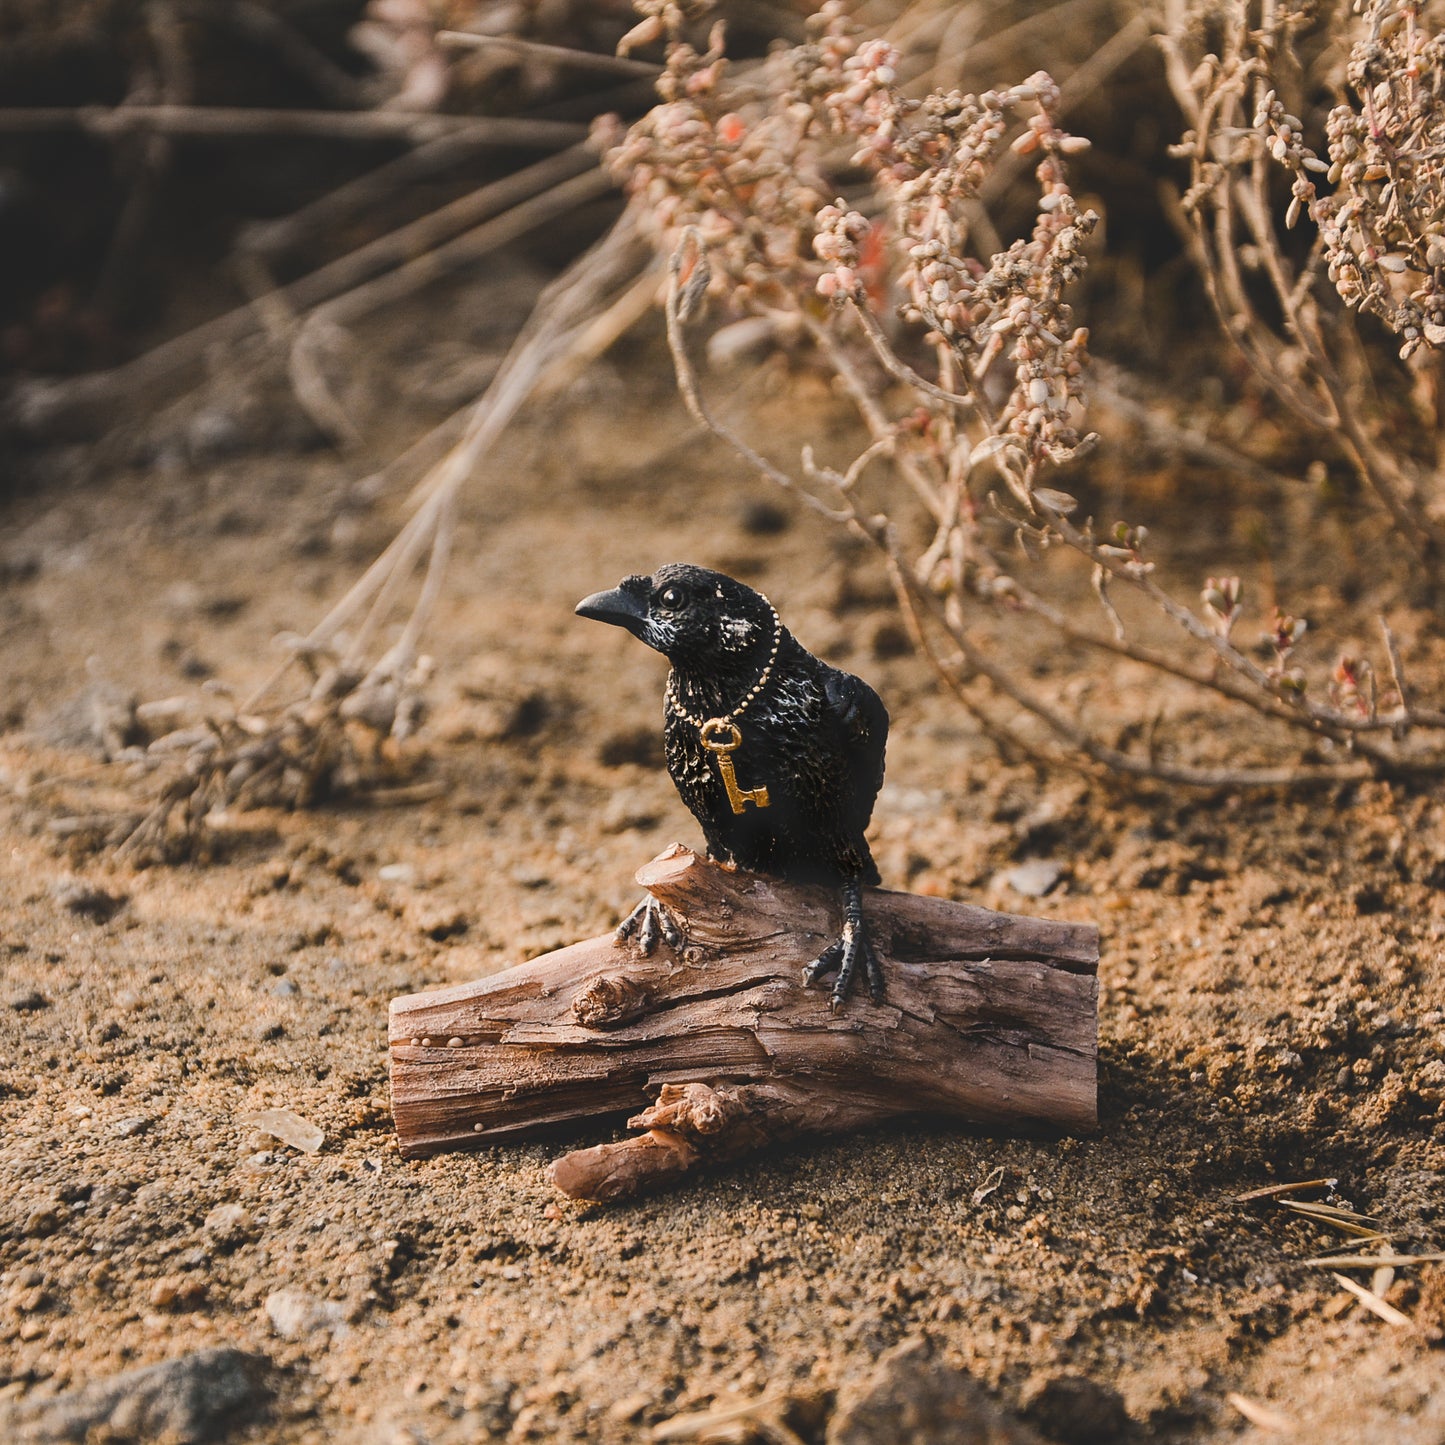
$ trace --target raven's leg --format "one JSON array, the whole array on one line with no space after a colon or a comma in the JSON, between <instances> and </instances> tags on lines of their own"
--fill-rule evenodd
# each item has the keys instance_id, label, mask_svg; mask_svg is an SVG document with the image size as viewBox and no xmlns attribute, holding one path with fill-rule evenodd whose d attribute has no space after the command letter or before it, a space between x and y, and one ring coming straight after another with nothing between
<instances>
[{"instance_id":1,"label":"raven's leg","mask_svg":"<svg viewBox=\"0 0 1445 1445\"><path fill-rule=\"evenodd\" d=\"M870 996L876 1004L884 997L884 983L881 965L867 932L862 913L861 885L855 880L847 880L841 886L844 920L842 936L804 969L804 983L809 986L825 975L836 970L838 975L832 992L831 1007L836 1012L845 1000L859 963L863 963Z\"/></svg>"},{"instance_id":2,"label":"raven's leg","mask_svg":"<svg viewBox=\"0 0 1445 1445\"><path fill-rule=\"evenodd\" d=\"M660 936L674 952L680 953L686 941L683 929L671 912L655 899L651 894L647 894L615 930L615 941L623 944L634 937L643 955L651 955Z\"/></svg>"}]
</instances>

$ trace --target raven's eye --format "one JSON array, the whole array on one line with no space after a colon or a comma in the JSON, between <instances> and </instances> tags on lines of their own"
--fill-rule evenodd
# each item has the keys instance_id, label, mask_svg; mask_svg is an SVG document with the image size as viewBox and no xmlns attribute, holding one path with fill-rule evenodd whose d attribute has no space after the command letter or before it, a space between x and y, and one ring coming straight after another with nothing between
<instances>
[{"instance_id":1,"label":"raven's eye","mask_svg":"<svg viewBox=\"0 0 1445 1445\"><path fill-rule=\"evenodd\" d=\"M659 597L660 604L665 608L671 610L675 609L682 605L684 598L682 590L675 586L669 586L663 590Z\"/></svg>"}]
</instances>

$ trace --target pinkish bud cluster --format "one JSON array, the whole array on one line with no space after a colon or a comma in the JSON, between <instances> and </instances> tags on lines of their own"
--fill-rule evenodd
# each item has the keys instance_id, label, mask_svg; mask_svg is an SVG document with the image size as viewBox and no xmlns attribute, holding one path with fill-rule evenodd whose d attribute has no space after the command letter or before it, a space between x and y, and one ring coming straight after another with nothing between
<instances>
[{"instance_id":1,"label":"pinkish bud cluster","mask_svg":"<svg viewBox=\"0 0 1445 1445\"><path fill-rule=\"evenodd\" d=\"M861 244L871 231L871 223L860 213L847 208L841 199L817 211L816 217L817 231L813 239L813 251L826 267L815 284L818 294L831 299L863 299Z\"/></svg>"},{"instance_id":2,"label":"pinkish bud cluster","mask_svg":"<svg viewBox=\"0 0 1445 1445\"><path fill-rule=\"evenodd\" d=\"M982 377L1002 354L1014 364L1015 385L1001 420L1032 461L1065 462L1079 444L1078 420L1087 333L1074 327L1062 291L1085 267L1083 246L1098 218L1079 209L1066 181L1061 157L1086 145L1063 131L1052 116L1060 95L1053 78L1041 71L1021 84L976 96L952 90L909 101L896 87L896 56L883 41L864 44L839 67L838 88L823 95L823 108L834 128L860 144L851 159L873 173L879 194L888 206L888 231L904 261L897 280L905 293L900 315L927 330L925 340L951 349L967 377ZM1029 112L1013 150L1041 155L1036 171L1041 197L1033 234L983 264L969 253L964 203L978 198L1019 112ZM826 265L815 289L824 296L863 302L858 243L869 223L839 203L821 210L813 250Z\"/></svg>"},{"instance_id":3,"label":"pinkish bud cluster","mask_svg":"<svg viewBox=\"0 0 1445 1445\"><path fill-rule=\"evenodd\" d=\"M1328 691L1331 702L1342 711L1368 718L1376 716L1378 704L1376 683L1373 668L1368 660L1343 653L1337 661L1329 682Z\"/></svg>"},{"instance_id":4,"label":"pinkish bud cluster","mask_svg":"<svg viewBox=\"0 0 1445 1445\"><path fill-rule=\"evenodd\" d=\"M1242 611L1242 583L1238 576L1220 578L1208 577L1201 593L1201 599L1206 617L1219 637L1227 641Z\"/></svg>"},{"instance_id":5,"label":"pinkish bud cluster","mask_svg":"<svg viewBox=\"0 0 1445 1445\"><path fill-rule=\"evenodd\" d=\"M920 397L939 425L917 438L915 450L945 475L967 480L978 460L991 459L1030 508L1043 466L1060 466L1079 452L1088 333L1075 325L1064 293L1085 266L1085 248L1097 217L1079 206L1068 184L1064 159L1087 144L1058 125L1059 88L1047 73L977 95L951 89L913 99L898 84L899 53L886 40L859 36L838 0L828 0L813 18L806 43L775 51L745 89L721 84L721 38L716 32L707 55L697 55L674 31L657 107L610 146L608 161L636 199L638 216L660 250L674 254L684 234L694 230L707 250L709 290L737 309L808 313L818 295L837 305L827 327L836 346L857 347L865 334L896 376L911 365L891 350L895 314L912 330L904 349L930 356L938 384L923 380ZM1013 138L1013 151L1031 156L1039 201L1030 232L985 261L970 242L970 219ZM845 157L872 182L866 198L825 203L831 173ZM966 426L957 427L958 398L968 398ZM1008 382L1003 398L996 396L995 379Z\"/></svg>"},{"instance_id":6,"label":"pinkish bud cluster","mask_svg":"<svg viewBox=\"0 0 1445 1445\"><path fill-rule=\"evenodd\" d=\"M1294 226L1303 210L1319 227L1330 279L1347 305L1379 315L1402 339L1401 356L1407 358L1422 346L1445 347L1445 34L1422 24L1418 0L1372 0L1366 10L1362 36L1352 49L1346 75L1355 99L1332 110L1325 125L1329 160L1321 158L1304 142L1302 121L1288 112L1272 90L1263 97L1253 121L1271 156L1294 174L1287 224ZM1333 190L1321 193L1317 180L1322 174Z\"/></svg>"},{"instance_id":7,"label":"pinkish bud cluster","mask_svg":"<svg viewBox=\"0 0 1445 1445\"><path fill-rule=\"evenodd\" d=\"M636 201L638 215L660 252L670 253L690 228L696 228L708 250L712 291L743 307L756 298L770 304L781 293L814 286L820 269L811 251L816 213L828 189L816 170L813 108L792 98L793 53L786 51L769 62L764 98L743 100L725 87L722 26L714 26L707 52L701 54L680 38L680 11L656 16L673 37L658 88L663 102L619 137L616 125L597 128L608 164Z\"/></svg>"}]
</instances>

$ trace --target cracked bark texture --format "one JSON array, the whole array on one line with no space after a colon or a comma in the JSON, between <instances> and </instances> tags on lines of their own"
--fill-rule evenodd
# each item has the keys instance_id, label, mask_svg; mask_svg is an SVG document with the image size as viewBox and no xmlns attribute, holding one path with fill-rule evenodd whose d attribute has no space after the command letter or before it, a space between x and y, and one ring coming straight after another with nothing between
<instances>
[{"instance_id":1,"label":"cracked bark texture","mask_svg":"<svg viewBox=\"0 0 1445 1445\"><path fill-rule=\"evenodd\" d=\"M880 1005L861 991L835 1016L825 989L802 987L802 969L839 934L837 892L724 869L676 845L637 872L638 882L685 924L688 944L680 958L664 946L649 958L607 933L477 981L394 1000L390 1010L392 1105L402 1153L411 1157L527 1137L644 1108L630 1123L641 1136L573 1152L552 1165L552 1181L573 1198L614 1199L665 1183L697 1165L799 1135L843 1132L912 1112L940 1115L995 1129L1079 1131L1095 1127L1098 933L1093 926L998 913L976 906L877 889L865 892L865 915L884 964L888 992Z\"/></svg>"}]
</instances>

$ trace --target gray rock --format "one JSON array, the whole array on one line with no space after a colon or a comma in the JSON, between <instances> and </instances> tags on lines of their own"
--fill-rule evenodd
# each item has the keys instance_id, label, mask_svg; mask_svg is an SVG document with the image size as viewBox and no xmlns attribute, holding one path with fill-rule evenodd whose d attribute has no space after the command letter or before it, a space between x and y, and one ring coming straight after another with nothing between
<instances>
[{"instance_id":1,"label":"gray rock","mask_svg":"<svg viewBox=\"0 0 1445 1445\"><path fill-rule=\"evenodd\" d=\"M38 720L35 733L43 741L56 746L93 752L109 761L129 745L143 742L144 736L136 715L137 699L132 693L96 676L78 695L56 707Z\"/></svg>"},{"instance_id":2,"label":"gray rock","mask_svg":"<svg viewBox=\"0 0 1445 1445\"><path fill-rule=\"evenodd\" d=\"M827 1445L1044 1445L1032 1429L1002 1412L969 1374L932 1357L927 1340L910 1339L882 1355L868 1378L841 1392L838 1407L827 1430Z\"/></svg>"},{"instance_id":3,"label":"gray rock","mask_svg":"<svg viewBox=\"0 0 1445 1445\"><path fill-rule=\"evenodd\" d=\"M46 1399L22 1400L0 1407L0 1439L19 1445L50 1445L54 1442L83 1442L93 1432L115 1441L173 1441L180 1445L197 1445L226 1438L270 1394L264 1379L268 1361L229 1347L200 1351L96 1381Z\"/></svg>"},{"instance_id":4,"label":"gray rock","mask_svg":"<svg viewBox=\"0 0 1445 1445\"><path fill-rule=\"evenodd\" d=\"M113 895L104 889L79 878L65 878L52 885L51 892L57 903L68 911L97 924L108 922L128 901L126 895Z\"/></svg>"}]
</instances>

